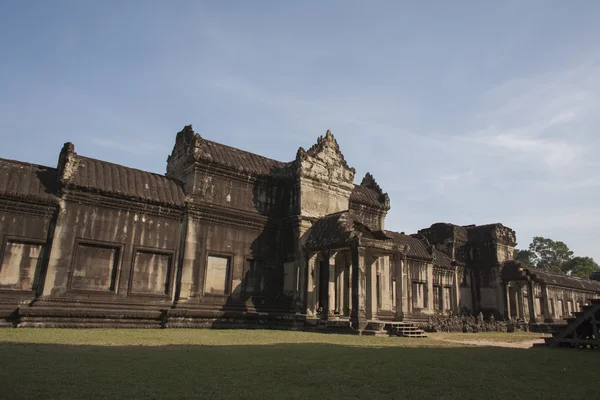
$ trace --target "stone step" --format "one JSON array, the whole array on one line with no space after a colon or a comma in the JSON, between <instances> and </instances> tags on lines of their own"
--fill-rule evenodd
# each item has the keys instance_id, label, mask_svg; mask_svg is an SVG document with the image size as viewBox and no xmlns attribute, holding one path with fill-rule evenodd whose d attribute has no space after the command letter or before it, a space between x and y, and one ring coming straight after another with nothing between
<instances>
[{"instance_id":1,"label":"stone step","mask_svg":"<svg viewBox=\"0 0 600 400\"><path fill-rule=\"evenodd\" d=\"M397 336L403 337L418 338L423 338L427 337L424 331L417 326L412 323L407 323L400 326L393 326L389 328L390 334Z\"/></svg>"}]
</instances>

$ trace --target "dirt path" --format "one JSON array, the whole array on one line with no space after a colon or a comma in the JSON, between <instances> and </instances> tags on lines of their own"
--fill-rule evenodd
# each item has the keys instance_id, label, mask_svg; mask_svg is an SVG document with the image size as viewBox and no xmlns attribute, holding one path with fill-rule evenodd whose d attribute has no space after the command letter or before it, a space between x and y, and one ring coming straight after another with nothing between
<instances>
[{"instance_id":1,"label":"dirt path","mask_svg":"<svg viewBox=\"0 0 600 400\"><path fill-rule=\"evenodd\" d=\"M540 344L544 343L544 339L538 339L526 341L514 342L503 342L487 340L457 340L438 338L434 338L437 340L454 343L471 345L478 346L490 346L510 348L516 348L527 349L533 347L534 344Z\"/></svg>"}]
</instances>

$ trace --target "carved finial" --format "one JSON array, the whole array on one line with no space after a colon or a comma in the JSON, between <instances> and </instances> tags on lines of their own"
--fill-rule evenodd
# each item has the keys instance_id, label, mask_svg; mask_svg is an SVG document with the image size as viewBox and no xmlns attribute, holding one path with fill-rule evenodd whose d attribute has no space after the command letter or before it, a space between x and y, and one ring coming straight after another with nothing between
<instances>
[{"instance_id":1,"label":"carved finial","mask_svg":"<svg viewBox=\"0 0 600 400\"><path fill-rule=\"evenodd\" d=\"M67 143L64 143L61 153L74 153L75 151L74 144L70 142L65 142Z\"/></svg>"},{"instance_id":2,"label":"carved finial","mask_svg":"<svg viewBox=\"0 0 600 400\"><path fill-rule=\"evenodd\" d=\"M373 175L368 172L367 172L364 177L361 183L361 186L370 188L376 191L380 194L384 194L382 190L375 180L373 176Z\"/></svg>"},{"instance_id":3,"label":"carved finial","mask_svg":"<svg viewBox=\"0 0 600 400\"><path fill-rule=\"evenodd\" d=\"M375 191L379 195L379 199L381 203L383 203L387 207L389 207L390 203L389 197L387 193L385 193L376 181L372 174L367 172L364 177L361 183L361 186L369 188Z\"/></svg>"},{"instance_id":4,"label":"carved finial","mask_svg":"<svg viewBox=\"0 0 600 400\"><path fill-rule=\"evenodd\" d=\"M304 148L303 147L299 147L297 151L296 158L296 160L301 160L305 158L306 154L306 152Z\"/></svg>"},{"instance_id":5,"label":"carved finial","mask_svg":"<svg viewBox=\"0 0 600 400\"><path fill-rule=\"evenodd\" d=\"M58 181L62 184L66 184L74 175L76 171L79 164L78 158L75 152L74 144L70 142L66 142L63 147L61 151L59 156L58 167L59 174L58 175Z\"/></svg>"},{"instance_id":6,"label":"carved finial","mask_svg":"<svg viewBox=\"0 0 600 400\"><path fill-rule=\"evenodd\" d=\"M327 138L329 140L334 140L334 137L330 130L328 129L326 132L325 138Z\"/></svg>"}]
</instances>

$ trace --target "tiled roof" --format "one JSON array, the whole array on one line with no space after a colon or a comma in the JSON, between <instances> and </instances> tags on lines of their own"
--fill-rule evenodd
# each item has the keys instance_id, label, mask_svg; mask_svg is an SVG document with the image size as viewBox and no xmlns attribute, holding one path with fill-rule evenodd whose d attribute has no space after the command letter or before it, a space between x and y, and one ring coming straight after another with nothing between
<instances>
[{"instance_id":1,"label":"tiled roof","mask_svg":"<svg viewBox=\"0 0 600 400\"><path fill-rule=\"evenodd\" d=\"M434 262L433 260L434 265L440 266L442 267L449 268L453 266L451 257L449 256L445 253L435 248L434 249Z\"/></svg>"},{"instance_id":2,"label":"tiled roof","mask_svg":"<svg viewBox=\"0 0 600 400\"><path fill-rule=\"evenodd\" d=\"M57 200L56 196L58 183L57 176L57 169L33 164L10 160L0 159L0 196L17 198L45 202L54 202Z\"/></svg>"},{"instance_id":3,"label":"tiled roof","mask_svg":"<svg viewBox=\"0 0 600 400\"><path fill-rule=\"evenodd\" d=\"M355 185L353 190L350 196L350 202L372 206L379 208L385 205L380 200L380 196L375 190L359 185Z\"/></svg>"},{"instance_id":4,"label":"tiled roof","mask_svg":"<svg viewBox=\"0 0 600 400\"><path fill-rule=\"evenodd\" d=\"M316 249L325 248L333 248L347 244L353 231L354 221L349 212L345 211L325 216L316 220L309 232L305 245L308 248Z\"/></svg>"},{"instance_id":5,"label":"tiled roof","mask_svg":"<svg viewBox=\"0 0 600 400\"><path fill-rule=\"evenodd\" d=\"M311 249L329 249L349 245L352 239L356 237L369 241L371 246L386 245L394 245L395 243L380 230L373 230L360 222L356 214L351 211L343 211L322 217L316 220L309 231L307 239L305 243L305 247Z\"/></svg>"},{"instance_id":6,"label":"tiled roof","mask_svg":"<svg viewBox=\"0 0 600 400\"><path fill-rule=\"evenodd\" d=\"M538 283L549 285L600 293L600 281L574 277L556 273L549 272L535 268L525 267L520 263L512 260L504 263L502 271L502 279L505 281L522 280L526 280L528 276Z\"/></svg>"},{"instance_id":7,"label":"tiled roof","mask_svg":"<svg viewBox=\"0 0 600 400\"><path fill-rule=\"evenodd\" d=\"M241 172L246 172L259 175L267 175L271 173L275 170L283 167L285 163L271 159L249 152L208 140L203 139L196 154L196 158L223 165L233 168Z\"/></svg>"},{"instance_id":8,"label":"tiled roof","mask_svg":"<svg viewBox=\"0 0 600 400\"><path fill-rule=\"evenodd\" d=\"M533 268L526 268L534 279L541 283L558 286L589 291L600 292L600 282L592 280L553 273Z\"/></svg>"},{"instance_id":9,"label":"tiled roof","mask_svg":"<svg viewBox=\"0 0 600 400\"><path fill-rule=\"evenodd\" d=\"M86 157L75 155L76 159L76 168L74 174L68 181L67 186L104 194L137 199L150 202L167 205L183 205L185 198L184 192L178 182L165 176Z\"/></svg>"},{"instance_id":10,"label":"tiled roof","mask_svg":"<svg viewBox=\"0 0 600 400\"><path fill-rule=\"evenodd\" d=\"M385 234L390 238L396 243L402 245L409 245L409 250L407 256L412 258L416 258L428 260L433 259L427 248L427 244L423 241L419 239L412 236L392 231L387 231L386 229Z\"/></svg>"}]
</instances>

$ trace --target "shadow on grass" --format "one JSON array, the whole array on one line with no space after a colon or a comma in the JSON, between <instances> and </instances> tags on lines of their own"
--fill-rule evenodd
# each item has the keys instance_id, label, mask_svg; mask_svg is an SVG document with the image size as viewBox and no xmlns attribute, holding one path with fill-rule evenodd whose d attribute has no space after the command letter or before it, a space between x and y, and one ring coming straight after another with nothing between
<instances>
[{"instance_id":1,"label":"shadow on grass","mask_svg":"<svg viewBox=\"0 0 600 400\"><path fill-rule=\"evenodd\" d=\"M600 364L596 353L545 349L526 350L484 347L476 348L372 348L319 344L294 344L219 346L178 345L174 346L107 346L0 343L2 366L0 370L1 397L9 399L88 398L208 398L212 399L251 398L264 399L395 398L502 398L553 399L596 397L595 375Z\"/></svg>"}]
</instances>

